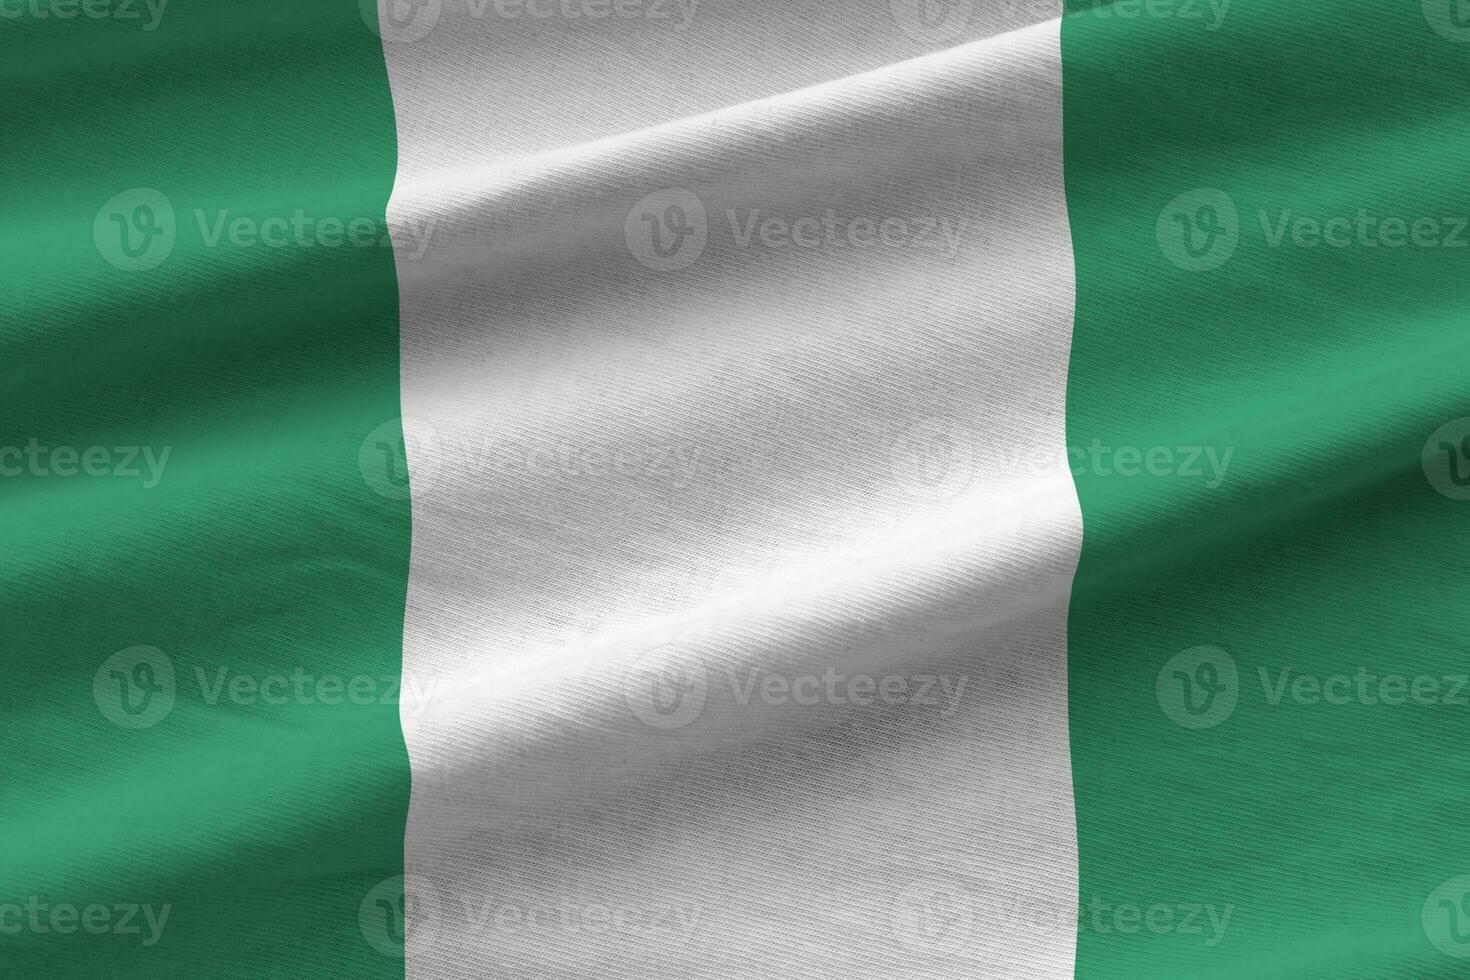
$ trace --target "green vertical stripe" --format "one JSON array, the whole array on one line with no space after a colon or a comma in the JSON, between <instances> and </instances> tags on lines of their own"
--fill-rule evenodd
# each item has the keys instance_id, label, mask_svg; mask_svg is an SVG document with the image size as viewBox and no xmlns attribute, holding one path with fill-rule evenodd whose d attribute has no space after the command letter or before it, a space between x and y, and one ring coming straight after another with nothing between
<instances>
[{"instance_id":1,"label":"green vertical stripe","mask_svg":"<svg viewBox=\"0 0 1470 980\"><path fill-rule=\"evenodd\" d=\"M1082 904L1076 975L1085 978L1430 978L1464 976L1470 963L1470 905L1459 877L1470 871L1470 712L1460 680L1467 672L1470 501L1450 477L1446 442L1464 465L1463 430L1435 431L1470 412L1470 11L1447 0L1345 0L1329 3L1234 0L1222 13L1206 3L1126 0L1106 6L1077 1L1063 24L1066 177L1078 275L1078 305L1069 384L1069 443L1076 448L1085 540L1070 616L1070 693ZM1234 452L1217 487L1208 461L1187 465L1194 447Z\"/></svg>"},{"instance_id":2,"label":"green vertical stripe","mask_svg":"<svg viewBox=\"0 0 1470 980\"><path fill-rule=\"evenodd\" d=\"M400 874L409 775L395 703L377 703L399 671L409 535L408 501L364 481L358 452L369 432L398 416L397 290L391 249L377 244L395 168L393 113L380 44L355 0L175 0L164 7L103 0L6 6L0 30L4 292L0 292L0 567L7 668L0 694L0 973L12 977L275 978L402 976L403 957L374 947L359 925L359 905L375 884ZM357 244L343 243L330 219L358 223ZM222 212L235 227L212 239Z\"/></svg>"}]
</instances>

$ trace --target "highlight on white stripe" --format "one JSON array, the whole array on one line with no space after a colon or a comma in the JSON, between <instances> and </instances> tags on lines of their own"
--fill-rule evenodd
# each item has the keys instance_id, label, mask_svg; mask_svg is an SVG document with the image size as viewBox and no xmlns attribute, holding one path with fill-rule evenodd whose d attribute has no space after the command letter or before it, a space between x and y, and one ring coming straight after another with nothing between
<instances>
[{"instance_id":1,"label":"highlight on white stripe","mask_svg":"<svg viewBox=\"0 0 1470 980\"><path fill-rule=\"evenodd\" d=\"M741 2L640 70L690 71L698 44L716 41L693 119L679 121L674 83L641 116L543 96L546 119L517 147L525 106L501 116L488 99L448 105L447 71L477 93L508 82L481 23L463 18L410 43L385 43L400 129L400 178L390 209L400 281L404 426L409 432L414 539L405 634L405 686L434 692L421 711L402 712L414 781L406 841L409 976L814 977L1072 976L1077 879L1067 726L1065 612L1082 529L1065 450L1064 402L1075 284L1062 184L1059 35L1055 19L883 69L884 55L922 53L888 8L855 7L867 48L797 70L768 63L740 73L739 20L801 15ZM546 86L603 75L609 100L634 70L590 36L591 22L552 21L519 38L511 63L540 59ZM821 84L746 107L734 104L797 76ZM776 51L794 58L814 41L786 22ZM821 74L859 61L860 78ZM618 23L602 39L636 37Z\"/></svg>"}]
</instances>

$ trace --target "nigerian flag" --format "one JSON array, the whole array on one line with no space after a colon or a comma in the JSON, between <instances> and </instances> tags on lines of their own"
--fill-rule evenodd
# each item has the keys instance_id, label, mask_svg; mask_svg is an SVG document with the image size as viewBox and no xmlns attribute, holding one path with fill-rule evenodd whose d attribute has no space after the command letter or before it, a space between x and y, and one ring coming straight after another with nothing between
<instances>
[{"instance_id":1,"label":"nigerian flag","mask_svg":"<svg viewBox=\"0 0 1470 980\"><path fill-rule=\"evenodd\" d=\"M0 592L8 625L0 719L0 975L19 978L491 978L557 980L1449 978L1470 975L1470 354L1470 3L1458 0L401 0L0 0L5 280L0 293Z\"/></svg>"}]
</instances>

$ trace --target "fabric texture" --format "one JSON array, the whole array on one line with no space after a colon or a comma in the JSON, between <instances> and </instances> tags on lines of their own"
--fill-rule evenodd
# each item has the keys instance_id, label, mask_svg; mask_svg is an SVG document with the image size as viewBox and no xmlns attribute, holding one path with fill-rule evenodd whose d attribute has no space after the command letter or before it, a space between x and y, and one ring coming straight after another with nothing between
<instances>
[{"instance_id":1,"label":"fabric texture","mask_svg":"<svg viewBox=\"0 0 1470 980\"><path fill-rule=\"evenodd\" d=\"M0 727L0 975L27 978L973 979L1449 980L1470 964L1465 559L1458 535L1470 507L1470 145L1470 8L1461 0L995 0L210 0L0 0L5 286L0 292L0 592L9 625Z\"/></svg>"},{"instance_id":2,"label":"fabric texture","mask_svg":"<svg viewBox=\"0 0 1470 980\"><path fill-rule=\"evenodd\" d=\"M957 967L1047 978L1070 975L1074 939L1068 930L973 929L934 958L927 933L955 881L985 909L1074 908L1076 867L1066 723L1065 604L1082 532L1063 442L1073 265L1062 197L1059 39L1056 20L744 106L492 166L401 176L389 211L395 228L434 227L433 247L417 258L412 234L399 246L404 386L415 525L403 667L406 684L438 692L404 728L415 777L404 859L415 904L435 909L409 937L409 976L832 976L950 976ZM478 49L453 29L443 40L387 46L405 163L457 158L443 146L489 127L446 110L433 66ZM622 918L600 930L583 921L611 908ZM889 11L846 11L847 28Z\"/></svg>"}]
</instances>

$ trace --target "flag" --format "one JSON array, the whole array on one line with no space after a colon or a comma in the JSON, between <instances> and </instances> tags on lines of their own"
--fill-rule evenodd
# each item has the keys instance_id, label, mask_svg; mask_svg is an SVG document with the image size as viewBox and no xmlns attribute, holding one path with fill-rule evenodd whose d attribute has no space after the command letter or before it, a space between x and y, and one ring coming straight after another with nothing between
<instances>
[{"instance_id":1,"label":"flag","mask_svg":"<svg viewBox=\"0 0 1470 980\"><path fill-rule=\"evenodd\" d=\"M22 978L1068 978L1456 978L1470 957L1470 686L1462 531L1470 511L1470 7L1460 0L852 0L364 0L0 0L6 286L0 294L0 513L8 672L0 693L0 972Z\"/></svg>"}]
</instances>

